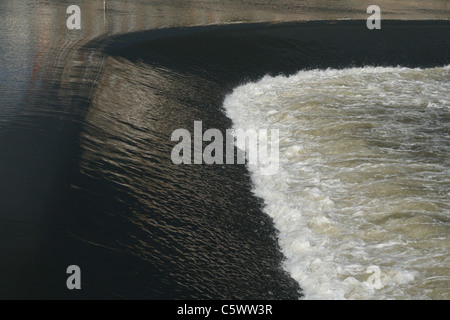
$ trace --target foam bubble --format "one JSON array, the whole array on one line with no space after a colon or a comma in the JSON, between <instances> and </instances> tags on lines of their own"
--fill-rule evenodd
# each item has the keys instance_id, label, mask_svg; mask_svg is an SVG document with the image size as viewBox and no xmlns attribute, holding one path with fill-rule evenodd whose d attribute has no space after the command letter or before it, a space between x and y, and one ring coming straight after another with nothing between
<instances>
[{"instance_id":1,"label":"foam bubble","mask_svg":"<svg viewBox=\"0 0 450 320\"><path fill-rule=\"evenodd\" d=\"M284 267L299 283L304 290L306 299L359 299L436 298L449 297L448 282L431 281L437 276L445 278L449 273L447 265L449 243L448 234L450 203L448 193L450 166L450 136L450 108L448 97L450 90L450 67L426 69L412 69L400 67L376 67L301 71L292 76L265 77L255 83L248 83L235 89L224 101L224 109L233 122L233 127L244 129L272 128L279 130L280 169L273 176L262 176L255 167L249 169L252 174L255 195L265 200L265 213L271 216L280 233L279 242L285 257ZM377 267L368 273L368 267Z\"/></svg>"}]
</instances>

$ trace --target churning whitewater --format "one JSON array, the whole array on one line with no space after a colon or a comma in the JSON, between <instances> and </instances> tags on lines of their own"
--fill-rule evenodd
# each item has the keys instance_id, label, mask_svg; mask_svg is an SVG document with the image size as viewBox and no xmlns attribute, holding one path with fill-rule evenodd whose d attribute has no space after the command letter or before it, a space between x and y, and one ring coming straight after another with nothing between
<instances>
[{"instance_id":1,"label":"churning whitewater","mask_svg":"<svg viewBox=\"0 0 450 320\"><path fill-rule=\"evenodd\" d=\"M260 175L256 168L250 167L255 195L264 200L266 213L272 218L279 232L279 242L285 257L284 267L304 290L306 299L448 299L449 278L450 181L450 67L446 66L427 69L414 69L398 67L373 67L300 71L292 76L265 77L258 82L241 85L225 98L224 111L233 122L233 128L250 129L279 129L279 172L271 176Z\"/></svg>"}]
</instances>

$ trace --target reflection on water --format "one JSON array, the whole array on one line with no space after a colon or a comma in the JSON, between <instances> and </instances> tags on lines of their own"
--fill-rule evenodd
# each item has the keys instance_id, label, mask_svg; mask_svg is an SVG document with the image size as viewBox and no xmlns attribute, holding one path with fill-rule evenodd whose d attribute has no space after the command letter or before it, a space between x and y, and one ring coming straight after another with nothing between
<instances>
[{"instance_id":1,"label":"reflection on water","mask_svg":"<svg viewBox=\"0 0 450 320\"><path fill-rule=\"evenodd\" d=\"M162 68L155 68L142 64L134 64L122 58L108 58L96 95L87 116L81 136L81 151L80 168L82 174L71 187L85 197L88 208L95 216L83 214L87 225L101 224L108 227L108 236L94 228L80 229L71 236L77 239L88 239L97 245L115 248L123 255L135 256L149 263L149 273L157 278L152 281L153 286L147 290L158 296L157 288L172 288L176 293L164 295L172 297L296 298L298 288L277 266L281 260L274 236L274 230L268 217L258 213L259 203L244 196L251 186L243 184L241 178L245 173L243 166L236 167L174 166L170 158L173 145L168 138L177 127L193 127L192 119L200 117L201 109L190 103L192 93L207 85L206 81L200 80ZM119 222L121 226L110 226L113 221ZM250 289L241 283L253 283ZM104 200L105 193L110 197Z\"/></svg>"},{"instance_id":2,"label":"reflection on water","mask_svg":"<svg viewBox=\"0 0 450 320\"><path fill-rule=\"evenodd\" d=\"M234 1L230 2L214 1L173 1L169 3L157 1L106 1L104 7L104 1L78 1L82 14L82 30L67 30L66 25L66 9L68 4L63 1L49 1L37 0L17 1L7 0L0 3L0 20L2 24L0 58L3 68L0 77L0 88L4 101L1 122L19 110L7 110L11 106L21 102L26 102L22 107L30 107L31 100L20 100L29 94L37 95L41 94L39 84L43 80L56 82L64 80L61 86L70 86L75 82L84 82L86 63L90 58L77 50L87 41L103 36L134 31L179 26L204 25L240 22L312 20L341 19L366 19L365 5L356 0L340 1L299 1L285 0L274 3L270 1ZM448 1L408 1L404 3L393 0L384 0L377 3L382 9L382 19L448 19ZM79 68L81 73L77 74Z\"/></svg>"}]
</instances>

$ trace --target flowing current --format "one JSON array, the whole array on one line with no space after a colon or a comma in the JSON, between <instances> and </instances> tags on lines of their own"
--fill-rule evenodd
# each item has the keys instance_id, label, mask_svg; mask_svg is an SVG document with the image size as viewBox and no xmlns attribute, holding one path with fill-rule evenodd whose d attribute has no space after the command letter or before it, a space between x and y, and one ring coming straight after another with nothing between
<instances>
[{"instance_id":1,"label":"flowing current","mask_svg":"<svg viewBox=\"0 0 450 320\"><path fill-rule=\"evenodd\" d=\"M279 242L285 257L284 267L304 290L306 299L450 299L449 238L450 222L450 66L440 68L416 69L397 67L374 67L301 71L292 76L265 77L256 83L249 83L236 88L224 101L225 112L232 119L234 128L249 129L278 129L280 166L277 174L269 176L260 175L256 168L251 168L255 195L264 200L266 213L272 218L279 232Z\"/></svg>"}]
</instances>

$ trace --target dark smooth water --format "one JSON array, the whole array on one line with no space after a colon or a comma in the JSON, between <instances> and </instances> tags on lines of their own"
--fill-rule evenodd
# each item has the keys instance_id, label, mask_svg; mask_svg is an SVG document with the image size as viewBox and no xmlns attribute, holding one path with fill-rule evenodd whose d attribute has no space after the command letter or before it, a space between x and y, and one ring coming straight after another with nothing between
<instances>
[{"instance_id":1,"label":"dark smooth water","mask_svg":"<svg viewBox=\"0 0 450 320\"><path fill-rule=\"evenodd\" d=\"M49 62L43 74L38 67L48 61L44 49L42 55L31 56L27 50L15 52L14 47L2 46L0 55L4 64L1 80L2 109L0 119L0 239L0 298L186 298L295 299L301 296L300 286L283 271L281 254L277 242L277 233L270 218L261 212L262 202L252 195L249 174L243 165L222 166L214 165L175 166L169 157L174 144L169 137L176 128L185 128L193 132L193 121L202 120L204 128L226 129L232 125L221 110L223 98L234 86L267 74L292 73L303 68L373 65L435 66L449 64L449 24L445 22L392 22L377 33L367 31L364 21L354 22L269 25L245 25L170 29L129 34L92 41L77 52L69 50L78 37L55 41L70 58ZM82 291L73 292L66 289L66 267L74 263L82 269ZM1 43L11 43L8 38Z\"/></svg>"}]
</instances>

